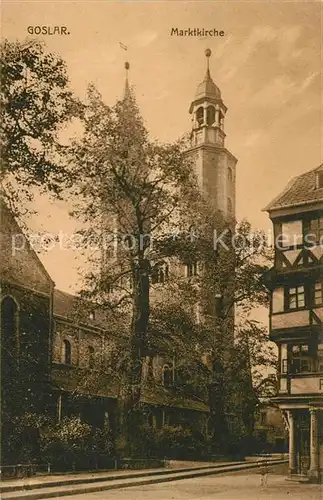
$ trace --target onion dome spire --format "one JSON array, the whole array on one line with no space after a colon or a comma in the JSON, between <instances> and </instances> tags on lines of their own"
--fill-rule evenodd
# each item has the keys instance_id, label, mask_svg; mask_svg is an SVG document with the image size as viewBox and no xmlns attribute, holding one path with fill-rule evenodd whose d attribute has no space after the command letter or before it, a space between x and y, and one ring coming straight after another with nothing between
<instances>
[{"instance_id":1,"label":"onion dome spire","mask_svg":"<svg viewBox=\"0 0 323 500\"><path fill-rule=\"evenodd\" d=\"M206 65L206 73L203 81L199 85L197 89L195 99L203 97L210 98L221 99L221 94L220 90L211 78L209 66L209 59L212 53L210 49L206 49L205 54L207 62Z\"/></svg>"}]
</instances>

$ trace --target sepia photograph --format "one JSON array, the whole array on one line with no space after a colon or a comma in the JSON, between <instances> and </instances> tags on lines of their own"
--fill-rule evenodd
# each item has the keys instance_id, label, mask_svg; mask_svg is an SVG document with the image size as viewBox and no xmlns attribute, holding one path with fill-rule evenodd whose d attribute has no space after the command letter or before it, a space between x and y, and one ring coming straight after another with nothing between
<instances>
[{"instance_id":1,"label":"sepia photograph","mask_svg":"<svg viewBox=\"0 0 323 500\"><path fill-rule=\"evenodd\" d=\"M85 500L321 500L323 493L323 2L302 0L128 0L3 0L1 10L1 151L0 231L1 235L0 293L1 399L1 499L8 500L55 498Z\"/></svg>"}]
</instances>

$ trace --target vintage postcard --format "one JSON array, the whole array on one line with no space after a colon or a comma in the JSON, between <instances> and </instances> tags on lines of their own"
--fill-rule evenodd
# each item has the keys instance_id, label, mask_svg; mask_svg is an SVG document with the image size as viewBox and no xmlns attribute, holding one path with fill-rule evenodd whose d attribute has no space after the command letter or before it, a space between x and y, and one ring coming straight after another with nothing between
<instances>
[{"instance_id":1,"label":"vintage postcard","mask_svg":"<svg viewBox=\"0 0 323 500\"><path fill-rule=\"evenodd\" d=\"M320 498L323 467L323 174L322 44L323 4L319 1L125 1L3 0L1 22L1 412L2 431L1 464L3 498L78 498L167 499Z\"/></svg>"}]
</instances>

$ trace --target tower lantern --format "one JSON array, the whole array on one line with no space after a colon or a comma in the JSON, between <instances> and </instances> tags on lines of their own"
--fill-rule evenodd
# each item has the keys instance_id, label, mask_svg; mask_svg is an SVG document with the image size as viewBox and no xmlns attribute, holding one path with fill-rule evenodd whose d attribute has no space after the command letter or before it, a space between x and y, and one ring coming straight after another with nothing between
<instances>
[{"instance_id":1,"label":"tower lantern","mask_svg":"<svg viewBox=\"0 0 323 500\"><path fill-rule=\"evenodd\" d=\"M189 109L192 119L191 143L188 154L193 158L197 177L201 191L215 208L220 210L228 220L234 221L235 217L235 204L236 198L235 189L237 160L225 146L224 121L227 109L223 102L220 89L211 78L210 65L211 49L205 49L206 61L206 71L203 81L199 84L194 98Z\"/></svg>"},{"instance_id":2,"label":"tower lantern","mask_svg":"<svg viewBox=\"0 0 323 500\"><path fill-rule=\"evenodd\" d=\"M220 146L224 146L225 133L224 130L224 119L227 109L222 100L221 94L220 90L211 78L209 66L209 59L212 53L210 49L205 49L206 63L206 71L204 79L198 86L193 102L191 103L189 111L192 115L192 145L204 143L212 143Z\"/></svg>"}]
</instances>

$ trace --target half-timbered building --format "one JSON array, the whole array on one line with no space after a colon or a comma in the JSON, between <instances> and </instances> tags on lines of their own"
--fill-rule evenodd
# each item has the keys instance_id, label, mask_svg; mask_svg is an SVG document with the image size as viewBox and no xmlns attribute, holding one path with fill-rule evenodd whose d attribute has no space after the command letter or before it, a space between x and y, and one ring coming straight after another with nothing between
<instances>
[{"instance_id":1,"label":"half-timbered building","mask_svg":"<svg viewBox=\"0 0 323 500\"><path fill-rule=\"evenodd\" d=\"M292 180L283 192L266 207L273 224L275 247L275 266L268 272L267 281L271 294L270 317L270 337L277 344L279 352L279 392L275 400L286 415L289 427L289 470L291 476L304 476L318 481L323 471L323 274L323 164L318 167Z\"/></svg>"}]
</instances>

